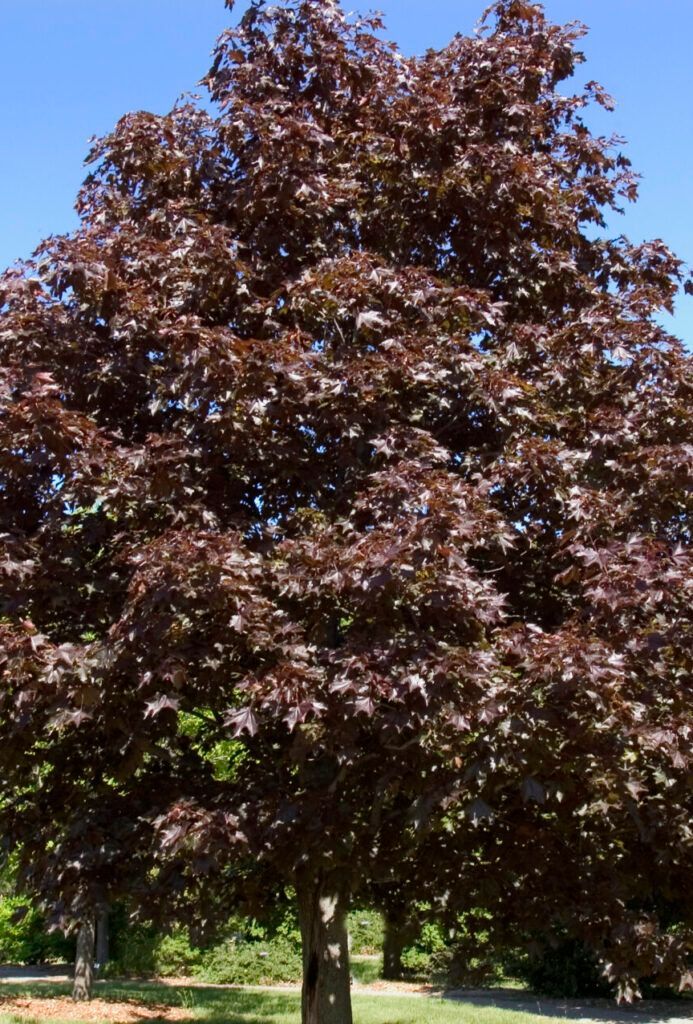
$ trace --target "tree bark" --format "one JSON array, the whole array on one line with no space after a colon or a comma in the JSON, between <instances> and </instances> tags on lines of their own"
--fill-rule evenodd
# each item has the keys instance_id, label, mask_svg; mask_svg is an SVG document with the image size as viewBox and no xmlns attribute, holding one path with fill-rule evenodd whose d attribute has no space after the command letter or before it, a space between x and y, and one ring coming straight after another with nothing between
<instances>
[{"instance_id":1,"label":"tree bark","mask_svg":"<svg viewBox=\"0 0 693 1024\"><path fill-rule=\"evenodd\" d=\"M302 942L303 970L302 1000L302 1024L352 1024L347 922L347 898L336 879L322 876L304 877L296 885Z\"/></svg>"},{"instance_id":2,"label":"tree bark","mask_svg":"<svg viewBox=\"0 0 693 1024\"><path fill-rule=\"evenodd\" d=\"M72 997L74 1001L91 1001L93 991L94 971L95 921L93 915L89 915L80 923L77 934L73 990Z\"/></svg>"},{"instance_id":3,"label":"tree bark","mask_svg":"<svg viewBox=\"0 0 693 1024\"><path fill-rule=\"evenodd\" d=\"M96 952L95 959L100 971L106 965L109 959L109 914L107 908L99 912L96 922Z\"/></svg>"},{"instance_id":4,"label":"tree bark","mask_svg":"<svg viewBox=\"0 0 693 1024\"><path fill-rule=\"evenodd\" d=\"M402 924L401 920L384 916L383 966L382 977L387 980L400 980L403 974L402 955L408 941L408 931Z\"/></svg>"}]
</instances>

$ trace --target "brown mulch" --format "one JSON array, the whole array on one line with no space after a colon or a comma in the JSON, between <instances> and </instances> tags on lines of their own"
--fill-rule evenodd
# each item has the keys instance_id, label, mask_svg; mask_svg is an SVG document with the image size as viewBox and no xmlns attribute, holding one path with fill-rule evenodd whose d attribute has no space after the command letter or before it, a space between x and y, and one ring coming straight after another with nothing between
<instances>
[{"instance_id":1,"label":"brown mulch","mask_svg":"<svg viewBox=\"0 0 693 1024\"><path fill-rule=\"evenodd\" d=\"M45 998L14 997L5 999L0 997L0 1012L23 1018L42 1021L66 1020L91 1024L136 1024L141 1021L178 1021L190 1018L190 1012L181 1007L173 1007L161 1004L133 1002L113 1002L99 999L95 999L87 1003L76 1003L67 997Z\"/></svg>"}]
</instances>

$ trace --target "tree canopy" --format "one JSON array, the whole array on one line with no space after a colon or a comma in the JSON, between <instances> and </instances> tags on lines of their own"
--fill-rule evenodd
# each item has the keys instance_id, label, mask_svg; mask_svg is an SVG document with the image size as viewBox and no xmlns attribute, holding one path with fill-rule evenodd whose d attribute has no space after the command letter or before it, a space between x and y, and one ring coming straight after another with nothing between
<instances>
[{"instance_id":1,"label":"tree canopy","mask_svg":"<svg viewBox=\"0 0 693 1024\"><path fill-rule=\"evenodd\" d=\"M134 885L161 894L171 915L189 888L222 877L240 900L279 879L297 890L304 944L304 1022L350 1021L344 912L351 894L372 881L390 882L424 850L454 903L461 878L521 920L568 924L600 953L621 993L631 998L643 974L684 985L690 980L691 743L693 381L690 355L655 319L673 300L686 271L661 240L639 245L606 234L604 214L636 196L636 180L616 141L592 135L584 109L611 100L594 82L575 96L561 88L580 61L580 27L550 25L538 4L497 0L476 35L409 59L382 38L379 18L349 18L335 0L288 0L276 7L257 2L219 39L206 83L212 105L185 98L169 114L129 113L89 154L93 167L78 197L79 229L44 241L31 261L0 280L1 767L7 787L0 828L23 852L26 883L45 896L62 922L78 920L85 904ZM662 904L675 907L676 929L666 929Z\"/></svg>"}]
</instances>

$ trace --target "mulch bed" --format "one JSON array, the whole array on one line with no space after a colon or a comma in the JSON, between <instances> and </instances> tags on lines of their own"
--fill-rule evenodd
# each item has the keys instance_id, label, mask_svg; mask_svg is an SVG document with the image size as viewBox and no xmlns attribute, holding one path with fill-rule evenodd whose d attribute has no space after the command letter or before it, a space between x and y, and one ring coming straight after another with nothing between
<instances>
[{"instance_id":1,"label":"mulch bed","mask_svg":"<svg viewBox=\"0 0 693 1024\"><path fill-rule=\"evenodd\" d=\"M82 1022L86 1024L136 1024L141 1021L178 1021L190 1018L190 1011L180 1007L173 1007L161 1004L134 1002L113 1002L94 998L91 1002L77 1003L66 997L47 998L14 997L0 999L0 1012L28 1020L49 1021L54 1020Z\"/></svg>"}]
</instances>

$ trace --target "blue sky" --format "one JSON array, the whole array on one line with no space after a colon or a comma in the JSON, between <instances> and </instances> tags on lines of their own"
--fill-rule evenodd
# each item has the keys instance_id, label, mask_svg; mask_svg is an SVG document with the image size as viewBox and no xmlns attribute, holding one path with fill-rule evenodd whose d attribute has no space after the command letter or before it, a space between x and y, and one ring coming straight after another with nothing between
<instances>
[{"instance_id":1,"label":"blue sky","mask_svg":"<svg viewBox=\"0 0 693 1024\"><path fill-rule=\"evenodd\" d=\"M220 0L4 0L1 19L0 108L4 142L0 154L0 268L29 253L42 237L74 227L73 199L84 174L83 162L89 136L107 132L124 112L137 108L165 112L180 93L191 90L207 68L209 51L230 17ZM689 199L693 143L693 65L690 54L693 35L693 0L546 0L547 13L556 21L583 20L592 30L582 46L589 61L580 75L600 81L617 99L616 114L594 120L599 131L620 133L628 139L628 152L643 178L640 203L610 225L614 233L624 231L636 240L661 236L682 257L693 265L693 205ZM455 31L471 31L486 0L347 0L345 6L363 11L375 6L384 11L391 36L409 53L444 44ZM673 330L693 345L693 298L680 299Z\"/></svg>"}]
</instances>

